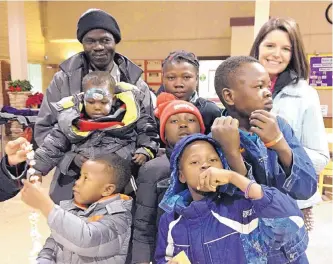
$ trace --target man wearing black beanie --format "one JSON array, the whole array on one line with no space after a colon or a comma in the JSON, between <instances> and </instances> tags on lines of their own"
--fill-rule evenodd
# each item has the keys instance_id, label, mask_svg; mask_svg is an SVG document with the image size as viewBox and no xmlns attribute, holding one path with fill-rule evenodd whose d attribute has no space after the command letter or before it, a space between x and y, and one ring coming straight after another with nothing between
<instances>
[{"instance_id":1,"label":"man wearing black beanie","mask_svg":"<svg viewBox=\"0 0 333 264\"><path fill-rule=\"evenodd\" d=\"M77 29L77 38L83 45L83 49L92 69L96 69L104 71L110 71L114 78L118 81L120 81L119 71L117 63L114 63L115 47L121 40L121 36L120 29L116 20L110 15L102 10L94 9L90 9L81 16L78 22Z\"/></svg>"},{"instance_id":2,"label":"man wearing black beanie","mask_svg":"<svg viewBox=\"0 0 333 264\"><path fill-rule=\"evenodd\" d=\"M95 70L106 71L118 82L126 82L137 86L141 91L138 96L138 103L143 113L152 116L155 121L149 87L141 78L142 70L127 58L120 54L115 52L116 44L121 41L121 36L120 29L117 22L110 14L98 9L88 9L79 19L77 26L77 39L82 43L84 51L73 56L60 64L60 70L54 76L46 92L35 127L35 139L39 147L43 144L44 140L57 121L56 116L57 114L51 103L57 102L63 98L78 93L82 91L81 83L84 76L90 72ZM51 196L55 201L70 199L73 197L63 197L64 193L72 193L73 180L69 180L57 169L53 178L53 183L50 190ZM156 124L152 123L148 131L156 131ZM61 193L58 191L61 187Z\"/></svg>"},{"instance_id":3,"label":"man wearing black beanie","mask_svg":"<svg viewBox=\"0 0 333 264\"><path fill-rule=\"evenodd\" d=\"M136 85L142 92L141 103L145 109L147 114L154 117L151 98L148 86L141 78L142 70L127 58L119 53L115 52L115 47L121 40L121 33L117 22L111 15L100 9L89 9L80 16L77 26L77 39L82 43L84 51L73 56L60 64L60 71L55 74L46 92L35 127L35 140L39 146L43 143L44 139L56 121L55 114L50 104L58 101L62 98L82 91L81 83L82 79L88 72L96 70L109 71L110 73L117 82L122 81Z\"/></svg>"}]
</instances>

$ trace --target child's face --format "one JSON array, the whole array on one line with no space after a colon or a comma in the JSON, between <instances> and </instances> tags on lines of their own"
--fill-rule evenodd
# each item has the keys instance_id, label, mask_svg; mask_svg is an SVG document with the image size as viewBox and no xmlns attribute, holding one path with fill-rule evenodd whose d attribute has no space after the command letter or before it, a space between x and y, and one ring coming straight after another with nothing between
<instances>
[{"instance_id":1,"label":"child's face","mask_svg":"<svg viewBox=\"0 0 333 264\"><path fill-rule=\"evenodd\" d=\"M74 198L75 202L81 204L85 205L89 205L97 201L103 197L111 195L115 189L115 184L110 183L110 178L113 179L113 175L108 175L112 170L107 169L105 164L100 163L95 161L88 160L82 165L80 178L76 181L73 188Z\"/></svg>"},{"instance_id":2,"label":"child's face","mask_svg":"<svg viewBox=\"0 0 333 264\"><path fill-rule=\"evenodd\" d=\"M166 64L163 69L163 84L165 88L166 92L170 93L176 96L178 99L188 101L193 94L196 89L198 82L198 74L197 70L194 65L185 61L179 62L171 62Z\"/></svg>"},{"instance_id":3,"label":"child's face","mask_svg":"<svg viewBox=\"0 0 333 264\"><path fill-rule=\"evenodd\" d=\"M179 113L171 116L168 119L165 126L165 136L166 140L170 146L174 146L180 139L186 136L196 133L200 133L200 125L198 120L196 116L190 113Z\"/></svg>"},{"instance_id":4,"label":"child's face","mask_svg":"<svg viewBox=\"0 0 333 264\"><path fill-rule=\"evenodd\" d=\"M247 63L242 66L238 71L234 80L232 80L232 89L228 89L230 90L229 99L228 97L229 103L234 105L236 112L238 112L240 116L248 118L254 110L263 110L270 111L273 106L272 95L270 91L271 82L268 73L262 65L258 63Z\"/></svg>"},{"instance_id":5,"label":"child's face","mask_svg":"<svg viewBox=\"0 0 333 264\"><path fill-rule=\"evenodd\" d=\"M88 87L85 93L85 109L86 113L90 118L95 119L100 117L109 115L112 105L112 95L109 90L109 88L106 84L105 86L97 86Z\"/></svg>"},{"instance_id":6,"label":"child's face","mask_svg":"<svg viewBox=\"0 0 333 264\"><path fill-rule=\"evenodd\" d=\"M179 174L179 178L180 182L187 184L190 190L196 192L198 184L199 175L204 171L211 167L222 169L223 167L221 160L218 154L214 148L210 143L200 140L202 141L196 141L187 146L182 155L180 162ZM199 191L207 192L209 190L201 189Z\"/></svg>"}]
</instances>

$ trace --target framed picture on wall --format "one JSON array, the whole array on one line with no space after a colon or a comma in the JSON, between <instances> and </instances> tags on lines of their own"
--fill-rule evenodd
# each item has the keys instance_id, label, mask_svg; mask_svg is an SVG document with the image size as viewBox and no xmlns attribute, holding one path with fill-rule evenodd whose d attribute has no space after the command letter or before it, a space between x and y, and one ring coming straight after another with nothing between
<instances>
[{"instance_id":1,"label":"framed picture on wall","mask_svg":"<svg viewBox=\"0 0 333 264\"><path fill-rule=\"evenodd\" d=\"M317 89L328 90L332 90L332 54L312 54L308 55L308 60L310 68L309 84L313 87Z\"/></svg>"}]
</instances>

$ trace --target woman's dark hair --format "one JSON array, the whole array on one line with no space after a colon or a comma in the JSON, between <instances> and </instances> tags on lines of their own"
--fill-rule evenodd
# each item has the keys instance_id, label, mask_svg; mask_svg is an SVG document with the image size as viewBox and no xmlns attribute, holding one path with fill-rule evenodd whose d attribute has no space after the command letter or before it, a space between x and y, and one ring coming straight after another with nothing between
<instances>
[{"instance_id":1,"label":"woman's dark hair","mask_svg":"<svg viewBox=\"0 0 333 264\"><path fill-rule=\"evenodd\" d=\"M298 76L302 78L307 79L309 74L309 65L308 65L303 42L302 37L300 33L299 27L295 20L288 18L287 19L281 18L272 18L264 24L257 35L250 52L250 56L251 56L257 59L259 58L259 47L262 42L269 33L275 30L280 30L285 32L288 34L291 44L291 59L287 68L288 68L296 72Z\"/></svg>"}]
</instances>

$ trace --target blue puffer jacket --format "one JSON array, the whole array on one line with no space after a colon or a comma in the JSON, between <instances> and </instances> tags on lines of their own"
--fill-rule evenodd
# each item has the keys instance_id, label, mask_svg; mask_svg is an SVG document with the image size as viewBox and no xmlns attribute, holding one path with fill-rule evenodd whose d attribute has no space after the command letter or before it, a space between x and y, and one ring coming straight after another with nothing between
<instances>
[{"instance_id":1,"label":"blue puffer jacket","mask_svg":"<svg viewBox=\"0 0 333 264\"><path fill-rule=\"evenodd\" d=\"M167 213L163 215L160 221L158 239L155 257L158 264L166 263L180 252L184 251L192 263L245 264L245 263L254 264L269 263L272 259L276 263L288 263L287 258L280 257L286 253L281 251L281 247L297 238L297 234L301 229L307 238L301 213L295 201L289 196L272 187L263 186L264 197L257 200L248 200L243 197L243 193L236 190L232 184L221 186L218 193L208 195L200 201L192 201L189 191L178 179L179 160L185 147L196 140L208 140L220 155L224 168L228 168L220 149L214 140L203 135L193 135L182 140L177 144L171 157L171 166L172 170L170 187L160 205ZM304 252L294 257L303 260L297 263L308 263Z\"/></svg>"},{"instance_id":2,"label":"blue puffer jacket","mask_svg":"<svg viewBox=\"0 0 333 264\"><path fill-rule=\"evenodd\" d=\"M193 202L186 208L178 212L163 215L160 221L157 247L154 259L160 264L165 263L180 252L184 251L192 263L240 264L255 264L268 263L268 251L279 253L278 249L294 236L299 229L304 228L301 213L290 197L281 193L275 188L264 187L264 197L259 200L249 201L239 195L230 196L225 195L210 197L200 201ZM275 245L278 250L272 250Z\"/></svg>"},{"instance_id":3,"label":"blue puffer jacket","mask_svg":"<svg viewBox=\"0 0 333 264\"><path fill-rule=\"evenodd\" d=\"M286 175L285 170L280 164L276 151L266 148L263 142L258 138L254 141L248 138L244 132L240 131L240 137L241 147L245 150L242 154L245 161L252 166L253 176L258 183L274 187L296 199L300 200L310 198L316 192L317 188L316 172L310 159L302 146L294 134L294 132L288 123L282 117L277 116L278 125L293 153L293 161L290 174ZM300 229L295 237L283 247L280 252L275 252L269 259L269 264L302 263L307 263L307 260L302 260L302 256L306 249L308 244L308 236L305 229ZM229 115L225 109L221 115L225 116Z\"/></svg>"}]
</instances>

